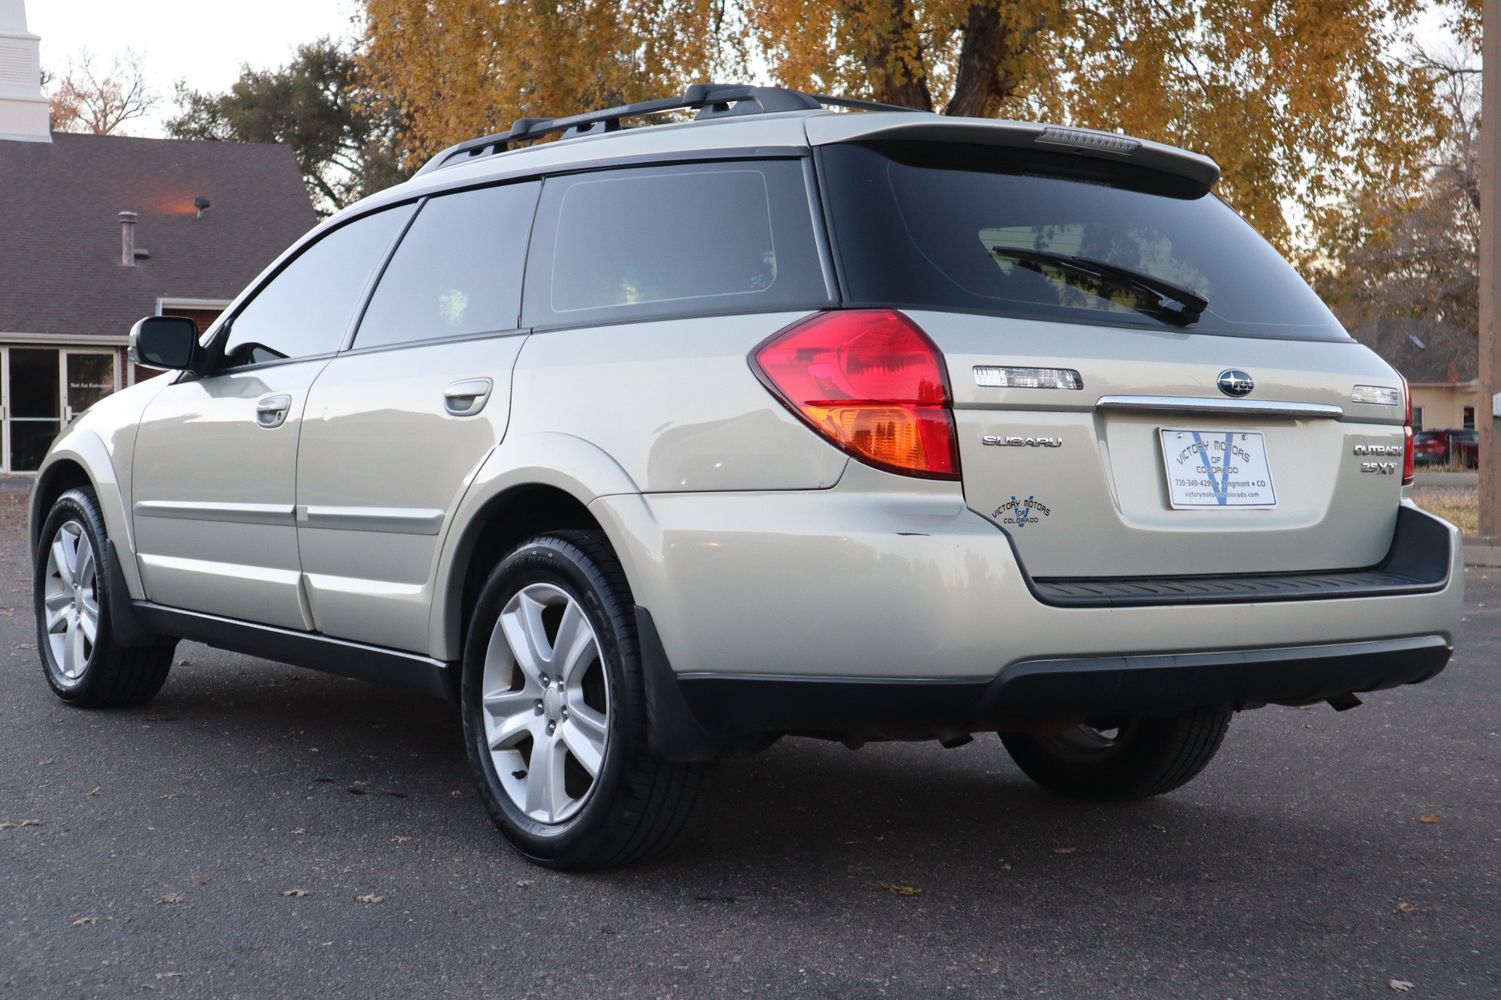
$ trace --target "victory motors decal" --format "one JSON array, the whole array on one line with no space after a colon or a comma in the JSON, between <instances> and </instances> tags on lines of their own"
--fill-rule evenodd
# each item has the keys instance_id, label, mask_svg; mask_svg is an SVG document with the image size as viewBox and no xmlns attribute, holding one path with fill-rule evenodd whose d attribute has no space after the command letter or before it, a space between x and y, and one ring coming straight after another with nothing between
<instances>
[{"instance_id":1,"label":"victory motors decal","mask_svg":"<svg viewBox=\"0 0 1501 1000\"><path fill-rule=\"evenodd\" d=\"M1024 500L1013 495L1008 502L1001 505L993 512L992 517L1004 525L1014 526L1018 531L1030 524L1037 524L1052 513L1050 508L1029 494Z\"/></svg>"}]
</instances>

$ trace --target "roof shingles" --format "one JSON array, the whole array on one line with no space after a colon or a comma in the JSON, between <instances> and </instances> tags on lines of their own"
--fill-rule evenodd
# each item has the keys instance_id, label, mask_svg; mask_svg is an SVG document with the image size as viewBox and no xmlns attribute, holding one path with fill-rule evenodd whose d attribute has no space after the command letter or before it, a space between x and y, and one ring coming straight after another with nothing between
<instances>
[{"instance_id":1,"label":"roof shingles","mask_svg":"<svg viewBox=\"0 0 1501 1000\"><path fill-rule=\"evenodd\" d=\"M135 320L154 311L158 296L230 300L287 246L317 221L290 148L279 145L156 139L55 133L52 143L0 142L0 334L123 335ZM137 211L136 247L151 254L133 266L122 266L119 211ZM201 194L212 205L197 219L193 200Z\"/></svg>"},{"instance_id":2,"label":"roof shingles","mask_svg":"<svg viewBox=\"0 0 1501 1000\"><path fill-rule=\"evenodd\" d=\"M1475 333L1443 322L1397 318L1386 318L1371 322L1352 332L1353 338L1370 347L1395 368L1412 384L1428 385L1463 384L1477 379L1478 343Z\"/></svg>"}]
</instances>

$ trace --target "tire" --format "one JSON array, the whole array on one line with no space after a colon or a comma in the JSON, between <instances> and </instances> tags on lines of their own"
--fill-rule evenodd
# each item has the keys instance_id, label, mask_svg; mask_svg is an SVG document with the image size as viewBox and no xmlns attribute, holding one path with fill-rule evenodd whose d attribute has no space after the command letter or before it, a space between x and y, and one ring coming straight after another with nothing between
<instances>
[{"instance_id":1,"label":"tire","mask_svg":"<svg viewBox=\"0 0 1501 1000\"><path fill-rule=\"evenodd\" d=\"M34 570L34 609L37 631L37 646L43 672L55 695L74 706L93 708L143 705L156 695L168 677L175 646L173 642L127 648L117 645L110 621L111 576L107 569L106 531L94 492L81 488L67 491L56 500L42 527ZM91 623L94 635L91 640L87 634Z\"/></svg>"},{"instance_id":2,"label":"tire","mask_svg":"<svg viewBox=\"0 0 1501 1000\"><path fill-rule=\"evenodd\" d=\"M534 538L512 551L491 573L477 599L464 646L461 691L463 730L471 769L492 820L515 849L538 865L567 870L601 869L634 863L662 851L682 832L705 781L707 765L665 763L648 753L646 703L632 596L619 563L599 532L567 531Z\"/></svg>"},{"instance_id":3,"label":"tire","mask_svg":"<svg viewBox=\"0 0 1501 1000\"><path fill-rule=\"evenodd\" d=\"M1081 726L1060 734L1001 733L1001 739L1014 761L1037 784L1054 793L1071 798L1093 801L1130 801L1163 794L1180 787L1200 773L1216 753L1227 730L1232 712L1227 708L1209 708L1174 717L1130 717L1113 728Z\"/></svg>"}]
</instances>

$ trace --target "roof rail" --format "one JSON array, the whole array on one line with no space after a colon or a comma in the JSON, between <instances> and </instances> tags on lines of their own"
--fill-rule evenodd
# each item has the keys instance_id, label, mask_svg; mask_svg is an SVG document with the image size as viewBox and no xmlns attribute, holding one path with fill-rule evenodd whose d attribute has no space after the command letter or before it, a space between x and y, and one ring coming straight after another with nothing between
<instances>
[{"instance_id":1,"label":"roof rail","mask_svg":"<svg viewBox=\"0 0 1501 1000\"><path fill-rule=\"evenodd\" d=\"M510 130L456 144L436 154L418 171L417 177L453 163L508 150L513 144L537 139L557 131L570 136L619 131L622 118L641 116L676 110L698 110L697 119L802 110L817 110L825 106L876 111L912 111L906 107L841 97L808 94L784 88L733 84L694 84L681 95L614 107L561 118L521 118L514 122Z\"/></svg>"}]
</instances>

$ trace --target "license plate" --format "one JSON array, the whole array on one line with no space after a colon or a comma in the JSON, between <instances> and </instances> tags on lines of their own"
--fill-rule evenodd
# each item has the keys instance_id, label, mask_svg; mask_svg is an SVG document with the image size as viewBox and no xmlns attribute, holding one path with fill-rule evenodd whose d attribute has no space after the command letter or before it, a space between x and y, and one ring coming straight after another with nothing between
<instances>
[{"instance_id":1,"label":"license plate","mask_svg":"<svg viewBox=\"0 0 1501 1000\"><path fill-rule=\"evenodd\" d=\"M1275 508L1277 504L1262 432L1161 429L1160 436L1169 492L1170 505L1174 509L1225 508Z\"/></svg>"}]
</instances>

